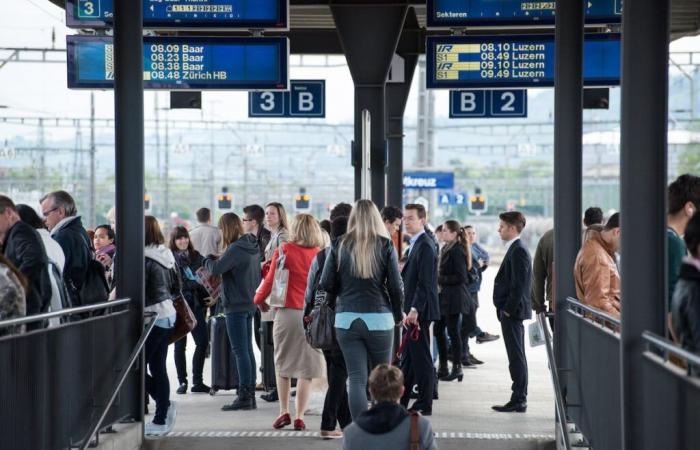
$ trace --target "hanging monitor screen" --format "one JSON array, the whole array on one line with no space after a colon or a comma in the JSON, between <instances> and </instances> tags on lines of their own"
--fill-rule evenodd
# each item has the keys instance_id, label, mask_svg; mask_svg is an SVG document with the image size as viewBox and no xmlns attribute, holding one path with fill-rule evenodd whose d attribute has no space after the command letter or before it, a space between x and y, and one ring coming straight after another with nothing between
<instances>
[{"instance_id":1,"label":"hanging monitor screen","mask_svg":"<svg viewBox=\"0 0 700 450\"><path fill-rule=\"evenodd\" d=\"M427 27L439 28L498 25L527 25L540 24L549 25L554 24L556 1L512 0L427 0ZM622 0L587 0L585 22L590 23L621 23L622 5Z\"/></svg>"},{"instance_id":2,"label":"hanging monitor screen","mask_svg":"<svg viewBox=\"0 0 700 450\"><path fill-rule=\"evenodd\" d=\"M260 29L288 29L288 0L143 0L143 28L186 28L190 27ZM112 26L114 0L66 0L67 27L76 28L106 28Z\"/></svg>"},{"instance_id":3,"label":"hanging monitor screen","mask_svg":"<svg viewBox=\"0 0 700 450\"><path fill-rule=\"evenodd\" d=\"M555 58L554 35L523 35L518 36L432 37L427 38L426 52L427 56L427 87L457 89L554 87ZM620 34L605 34L603 35L586 35L584 43L584 57L583 66L584 86L614 86L620 84L621 56Z\"/></svg>"},{"instance_id":4,"label":"hanging monitor screen","mask_svg":"<svg viewBox=\"0 0 700 450\"><path fill-rule=\"evenodd\" d=\"M143 57L144 61L144 89L176 89L266 90L286 90L288 86L288 66L289 42L286 37L234 38L159 37L144 37ZM112 37L67 36L68 88L112 88L114 79L114 63Z\"/></svg>"}]
</instances>

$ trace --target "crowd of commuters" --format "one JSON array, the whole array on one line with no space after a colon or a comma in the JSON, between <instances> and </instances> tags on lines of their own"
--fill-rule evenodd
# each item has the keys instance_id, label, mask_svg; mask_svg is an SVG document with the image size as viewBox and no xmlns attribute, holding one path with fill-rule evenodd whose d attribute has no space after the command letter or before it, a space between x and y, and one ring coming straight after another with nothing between
<instances>
[{"instance_id":1,"label":"crowd of commuters","mask_svg":"<svg viewBox=\"0 0 700 450\"><path fill-rule=\"evenodd\" d=\"M410 203L403 210L389 205L380 211L370 200L360 200L353 205L340 203L331 210L329 219L320 222L306 213L289 219L281 203L245 206L242 217L226 212L213 227L211 211L204 207L196 212L198 225L189 231L183 226L174 227L166 240L156 217L145 216L145 311L158 314L155 327L144 345L147 366L146 391L156 406L146 433L159 435L171 429L177 407L171 399L166 359L177 315L174 302L181 295L198 322L191 332L195 347L189 383L186 356L187 338L175 341L174 356L178 382L177 394L210 392L202 373L209 346L207 316L222 314L238 376L237 396L223 411L256 410L256 387L268 391L260 398L279 402L279 412L272 427L306 430L305 420L314 379L326 378L328 383L322 415L321 437L345 439L344 448L376 448L409 439L409 429L420 427L420 448L436 448L428 421L413 414L431 415L438 382L463 381L465 368L484 364L470 352L469 338L483 343L503 337L512 383L510 400L492 408L502 413L527 411L528 375L523 323L535 312L552 311L554 231L543 234L533 260L520 237L527 220L516 210L500 214L498 232L506 251L495 278L493 300L501 327L501 336L481 331L476 321L482 277L491 257L478 242L475 228L449 219L432 232L424 206ZM56 190L40 199L42 218L29 205L15 205L10 198L0 195L0 320L84 305L83 287L90 282L89 265L97 260L102 265L108 287L113 291L119 274L113 271L117 238L112 224L99 226L87 234L70 193ZM668 322L670 335L687 350L700 353L700 178L683 174L668 189ZM621 316L619 259L621 228L619 212L605 219L601 208L591 207L584 213L582 243L573 271L578 300L614 317ZM306 335L321 304L333 312L333 345L321 350L310 346ZM258 384L258 368L252 343L269 344L269 361L262 357L263 384ZM221 279L221 294L215 299L202 283L200 271ZM437 368L431 347L430 328L437 344ZM59 318L49 323L33 322L28 328L58 325ZM292 413L289 403L295 387L296 403ZM4 328L3 333L22 331Z\"/></svg>"}]
</instances>

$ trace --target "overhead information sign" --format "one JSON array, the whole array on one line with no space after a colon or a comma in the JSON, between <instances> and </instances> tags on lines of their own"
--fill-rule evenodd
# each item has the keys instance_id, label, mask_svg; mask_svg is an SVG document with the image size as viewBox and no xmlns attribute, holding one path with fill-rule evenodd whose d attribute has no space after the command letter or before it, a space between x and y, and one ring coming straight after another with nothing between
<instances>
[{"instance_id":1,"label":"overhead information sign","mask_svg":"<svg viewBox=\"0 0 700 450\"><path fill-rule=\"evenodd\" d=\"M487 118L510 117L527 117L527 90L521 89L511 89L509 90L463 90L450 92L450 103L449 118Z\"/></svg>"},{"instance_id":2,"label":"overhead information sign","mask_svg":"<svg viewBox=\"0 0 700 450\"><path fill-rule=\"evenodd\" d=\"M207 28L278 29L288 30L288 0L143 0L143 28L186 28L190 27ZM76 28L105 28L113 26L113 0L66 0L67 27Z\"/></svg>"},{"instance_id":3,"label":"overhead information sign","mask_svg":"<svg viewBox=\"0 0 700 450\"><path fill-rule=\"evenodd\" d=\"M291 80L289 91L266 91L249 93L249 117L280 117L303 118L325 118L325 80Z\"/></svg>"},{"instance_id":4,"label":"overhead information sign","mask_svg":"<svg viewBox=\"0 0 700 450\"><path fill-rule=\"evenodd\" d=\"M454 173L450 172L424 172L404 172L403 182L404 188L409 189L452 189L454 186Z\"/></svg>"},{"instance_id":5,"label":"overhead information sign","mask_svg":"<svg viewBox=\"0 0 700 450\"><path fill-rule=\"evenodd\" d=\"M471 89L547 87L554 86L555 58L554 35L519 35L517 36L472 36L428 37L426 46L427 62L427 88ZM583 77L585 86L614 86L620 84L621 56L620 34L615 34L586 35L584 43Z\"/></svg>"},{"instance_id":6,"label":"overhead information sign","mask_svg":"<svg viewBox=\"0 0 700 450\"><path fill-rule=\"evenodd\" d=\"M286 90L288 85L288 66L289 44L287 37L240 38L151 37L144 37L144 89L184 89L206 90L210 89L233 90ZM113 88L114 65L112 37L67 36L68 88Z\"/></svg>"},{"instance_id":7,"label":"overhead information sign","mask_svg":"<svg viewBox=\"0 0 700 450\"><path fill-rule=\"evenodd\" d=\"M554 24L555 14L555 1L514 0L427 0L427 26L433 28L448 28L474 26L505 25L519 25ZM585 19L586 23L621 23L622 5L622 0L587 0L586 5L586 12Z\"/></svg>"}]
</instances>

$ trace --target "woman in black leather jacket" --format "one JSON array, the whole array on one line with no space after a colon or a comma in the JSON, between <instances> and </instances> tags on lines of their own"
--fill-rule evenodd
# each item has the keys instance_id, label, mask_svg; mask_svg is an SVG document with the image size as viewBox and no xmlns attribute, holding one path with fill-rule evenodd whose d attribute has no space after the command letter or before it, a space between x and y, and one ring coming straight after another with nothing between
<instances>
[{"instance_id":1,"label":"woman in black leather jacket","mask_svg":"<svg viewBox=\"0 0 700 450\"><path fill-rule=\"evenodd\" d=\"M683 348L700 356L700 211L691 218L686 228L684 239L691 255L685 259L681 267L679 279L676 285L672 303L672 319L674 330ZM700 368L691 371L696 374L700 374Z\"/></svg>"},{"instance_id":2,"label":"woman in black leather jacket","mask_svg":"<svg viewBox=\"0 0 700 450\"><path fill-rule=\"evenodd\" d=\"M204 287L198 283L196 276L197 270L202 267L204 259L202 255L193 248L187 228L180 226L176 226L171 233L169 247L175 258L182 282L182 294L195 316L197 323L191 334L196 346L192 361L192 372L193 384L191 389L192 393L208 393L211 388L203 383L203 369L208 341L206 318L207 307L204 300L209 296ZM174 346L175 362L179 385L176 394L186 394L188 385L187 374L186 351L187 335L177 341Z\"/></svg>"},{"instance_id":3,"label":"woman in black leather jacket","mask_svg":"<svg viewBox=\"0 0 700 450\"><path fill-rule=\"evenodd\" d=\"M146 391L155 401L156 405L155 414L152 422L146 425L146 435L163 435L172 429L175 408L174 402L170 402L170 385L166 365L169 342L176 317L176 312L172 300L179 291L179 287L175 270L175 261L172 253L164 244L164 238L157 220L152 216L145 216L145 312L153 312L158 315L155 326L148 337L145 344L145 357L149 372L146 376Z\"/></svg>"},{"instance_id":4,"label":"woman in black leather jacket","mask_svg":"<svg viewBox=\"0 0 700 450\"><path fill-rule=\"evenodd\" d=\"M439 362L438 377L444 381L452 381L456 379L461 382L463 377L461 360L462 352L462 341L460 329L460 316L464 317L471 313L473 309L472 299L468 291L469 273L472 269L472 258L470 246L465 232L458 221L448 220L443 225L442 236L446 243L441 250L438 275L441 320L435 323L434 334L437 341L439 353ZM446 327L451 341L452 369L448 374L447 366L448 352L445 334Z\"/></svg>"},{"instance_id":5,"label":"woman in black leather jacket","mask_svg":"<svg viewBox=\"0 0 700 450\"><path fill-rule=\"evenodd\" d=\"M347 234L334 243L323 268L320 283L321 289L338 297L335 306L335 322L336 336L347 366L349 404L352 417L356 418L367 409L366 386L369 371L367 365L369 359L373 367L382 363L390 363L394 329L402 321L403 285L398 265L398 256L376 207L370 200L358 200L349 218Z\"/></svg>"}]
</instances>

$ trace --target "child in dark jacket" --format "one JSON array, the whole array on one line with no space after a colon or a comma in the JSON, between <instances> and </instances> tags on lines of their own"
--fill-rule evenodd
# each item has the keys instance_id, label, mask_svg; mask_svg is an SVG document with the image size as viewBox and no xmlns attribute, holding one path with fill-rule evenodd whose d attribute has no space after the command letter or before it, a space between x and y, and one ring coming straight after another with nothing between
<instances>
[{"instance_id":1,"label":"child in dark jacket","mask_svg":"<svg viewBox=\"0 0 700 450\"><path fill-rule=\"evenodd\" d=\"M398 403L404 392L404 381L402 372L396 367L385 364L380 364L370 373L369 384L369 389L375 403L371 409L360 414L355 421L344 430L343 450L384 450L389 448L400 450L409 449L412 442L412 427L416 426L418 430L417 437L420 450L434 450L438 449L431 426L428 420L417 414L417 423L413 426L413 416Z\"/></svg>"}]
</instances>

